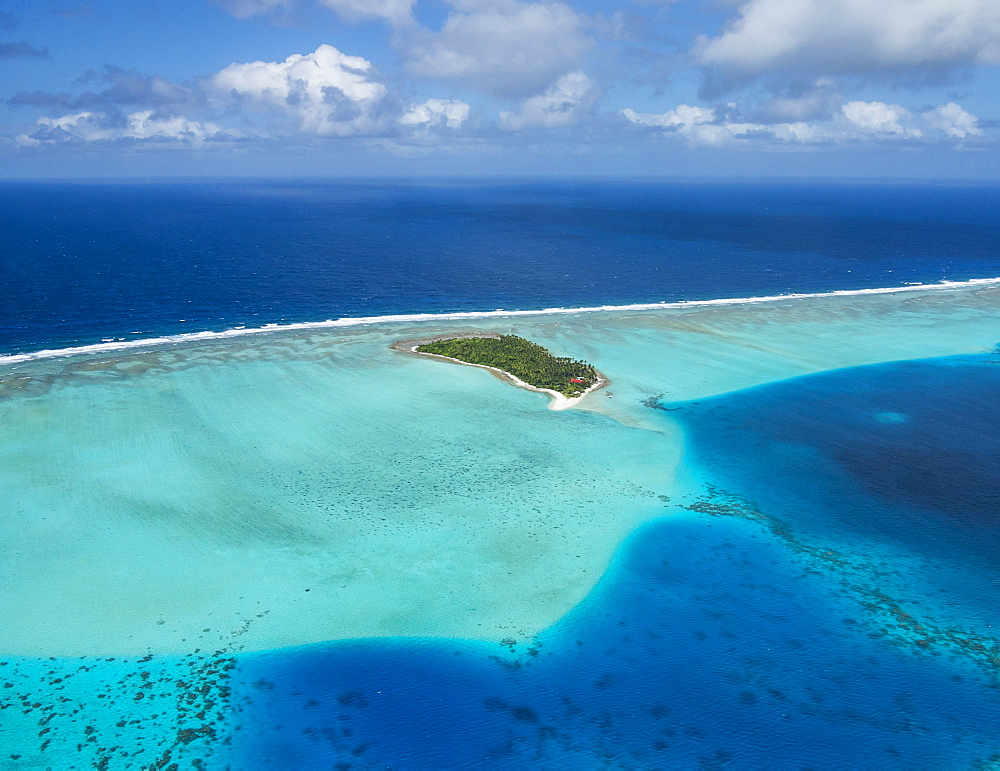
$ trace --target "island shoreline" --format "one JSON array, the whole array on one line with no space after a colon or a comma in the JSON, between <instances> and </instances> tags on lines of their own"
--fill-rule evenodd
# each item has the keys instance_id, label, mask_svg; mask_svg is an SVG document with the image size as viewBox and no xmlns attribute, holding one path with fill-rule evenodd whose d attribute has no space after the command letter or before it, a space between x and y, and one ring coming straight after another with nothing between
<instances>
[{"instance_id":1,"label":"island shoreline","mask_svg":"<svg viewBox=\"0 0 1000 771\"><path fill-rule=\"evenodd\" d=\"M475 364L439 354L417 351L419 346L445 340L487 338L500 339L501 333L485 332L484 333L442 334L426 338L414 339L394 342L389 348L403 353L430 357L462 365L488 370L501 380L511 385L535 392L546 394L551 398L547 408L557 411L573 408L588 395L610 385L611 381L603 373L597 372L597 382L575 397L569 397L552 389L539 388L523 381L512 374L499 368L481 364Z\"/></svg>"}]
</instances>

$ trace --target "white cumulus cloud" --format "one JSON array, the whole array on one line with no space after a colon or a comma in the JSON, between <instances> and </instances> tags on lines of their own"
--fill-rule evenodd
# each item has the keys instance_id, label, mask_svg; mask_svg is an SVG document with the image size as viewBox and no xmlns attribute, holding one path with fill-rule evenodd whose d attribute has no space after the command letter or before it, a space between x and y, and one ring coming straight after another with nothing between
<instances>
[{"instance_id":1,"label":"white cumulus cloud","mask_svg":"<svg viewBox=\"0 0 1000 771\"><path fill-rule=\"evenodd\" d=\"M104 114L87 111L69 114L57 118L41 117L35 123L44 129L64 132L68 135L87 136L96 136L98 132L105 131L94 124L97 121L104 118Z\"/></svg>"},{"instance_id":2,"label":"white cumulus cloud","mask_svg":"<svg viewBox=\"0 0 1000 771\"><path fill-rule=\"evenodd\" d=\"M699 62L729 71L735 78L771 74L797 77L830 74L872 75L913 71L944 73L951 68L971 64L1000 65L1000 3L995 0L815 0L746 0L740 8L738 17L718 37L701 39L696 51Z\"/></svg>"},{"instance_id":3,"label":"white cumulus cloud","mask_svg":"<svg viewBox=\"0 0 1000 771\"><path fill-rule=\"evenodd\" d=\"M578 68L591 42L585 33L582 17L562 2L510 2L462 4L463 10L451 13L439 32L418 30L406 42L406 59L409 70L417 76L457 81L495 95L520 98L540 92L559 77Z\"/></svg>"},{"instance_id":4,"label":"white cumulus cloud","mask_svg":"<svg viewBox=\"0 0 1000 771\"><path fill-rule=\"evenodd\" d=\"M643 126L665 129L687 140L690 145L698 147L723 147L746 144L752 141L767 141L782 143L815 143L827 140L829 135L821 128L805 122L792 122L767 124L743 121L730 121L719 115L713 109L683 104L663 114L638 113L630 109L621 110L621 114L632 123Z\"/></svg>"},{"instance_id":5,"label":"white cumulus cloud","mask_svg":"<svg viewBox=\"0 0 1000 771\"><path fill-rule=\"evenodd\" d=\"M707 108L682 104L673 109L662 114L638 113L629 108L622 110L622 114L630 121L634 123L653 127L676 128L712 123L715 119L715 111Z\"/></svg>"},{"instance_id":6,"label":"white cumulus cloud","mask_svg":"<svg viewBox=\"0 0 1000 771\"><path fill-rule=\"evenodd\" d=\"M436 98L431 98L421 104L414 105L400 117L400 123L405 125L429 127L442 125L453 129L458 128L468 119L470 108L468 104L458 100L447 100Z\"/></svg>"},{"instance_id":7,"label":"white cumulus cloud","mask_svg":"<svg viewBox=\"0 0 1000 771\"><path fill-rule=\"evenodd\" d=\"M639 113L631 109L623 109L619 113L633 124L683 138L694 147L718 147L852 143L862 141L883 143L890 142L934 142L962 140L969 136L982 136L976 117L953 102L922 113L923 123L941 133L929 135L919 125L918 117L902 106L878 101L852 101L841 105L833 116L821 121L789 121L763 122L741 119L739 109L731 104L719 109L682 104L662 114Z\"/></svg>"},{"instance_id":8,"label":"white cumulus cloud","mask_svg":"<svg viewBox=\"0 0 1000 771\"><path fill-rule=\"evenodd\" d=\"M942 131L949 137L961 139L971 135L981 136L985 133L978 127L978 118L965 110L953 101L922 113L922 117L932 128Z\"/></svg>"},{"instance_id":9,"label":"white cumulus cloud","mask_svg":"<svg viewBox=\"0 0 1000 771\"><path fill-rule=\"evenodd\" d=\"M334 47L326 44L319 46L314 53L292 55L279 62L258 61L232 64L210 78L209 86L219 100L236 103L246 108L282 113L297 119L299 131L324 136L346 136L369 132L377 121L376 108L387 92L386 86L372 78L372 64L362 57L346 55Z\"/></svg>"},{"instance_id":10,"label":"white cumulus cloud","mask_svg":"<svg viewBox=\"0 0 1000 771\"><path fill-rule=\"evenodd\" d=\"M108 142L124 140L143 141L158 141L198 145L211 138L231 138L239 136L239 132L226 131L214 123L194 121L179 115L157 116L152 109L132 113L120 119L103 113L87 111L65 115L57 118L41 117L36 121L37 129L31 134L23 134L15 138L21 146L34 146L72 141L97 142Z\"/></svg>"},{"instance_id":11,"label":"white cumulus cloud","mask_svg":"<svg viewBox=\"0 0 1000 771\"><path fill-rule=\"evenodd\" d=\"M593 106L597 99L597 91L590 79L580 70L564 75L543 93L529 97L523 101L515 112L504 111L499 114L502 127L511 130L520 130L530 128L552 128L568 126L575 123Z\"/></svg>"},{"instance_id":12,"label":"white cumulus cloud","mask_svg":"<svg viewBox=\"0 0 1000 771\"><path fill-rule=\"evenodd\" d=\"M190 120L183 116L176 116L156 117L153 110L137 111L127 116L124 136L137 139L168 139L198 142L222 132L220 127L212 123L206 123Z\"/></svg>"},{"instance_id":13,"label":"white cumulus cloud","mask_svg":"<svg viewBox=\"0 0 1000 771\"><path fill-rule=\"evenodd\" d=\"M922 132L918 129L904 127L903 122L912 119L912 113L901 106L878 101L852 101L843 105L841 109L842 114L849 124L865 134L906 136L919 137Z\"/></svg>"}]
</instances>

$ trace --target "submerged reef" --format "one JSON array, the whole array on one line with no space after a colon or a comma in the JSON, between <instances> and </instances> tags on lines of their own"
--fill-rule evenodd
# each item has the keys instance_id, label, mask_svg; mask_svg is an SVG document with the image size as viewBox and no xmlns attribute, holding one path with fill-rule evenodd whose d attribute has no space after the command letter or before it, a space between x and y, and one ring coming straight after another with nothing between
<instances>
[{"instance_id":1,"label":"submerged reef","mask_svg":"<svg viewBox=\"0 0 1000 771\"><path fill-rule=\"evenodd\" d=\"M807 571L818 574L829 573L847 593L867 612L872 630L868 635L875 639L884 639L892 644L917 650L944 650L955 656L966 658L981 668L994 686L1000 685L1000 639L968 628L962 628L922 615L919 611L906 609L904 601L894 597L881 587L881 570L861 556L810 543L795 533L791 527L779 518L766 514L738 495L708 485L704 496L684 508L690 511L714 517L734 517L759 524L795 553L809 561ZM846 619L845 623L858 623L852 619Z\"/></svg>"}]
</instances>

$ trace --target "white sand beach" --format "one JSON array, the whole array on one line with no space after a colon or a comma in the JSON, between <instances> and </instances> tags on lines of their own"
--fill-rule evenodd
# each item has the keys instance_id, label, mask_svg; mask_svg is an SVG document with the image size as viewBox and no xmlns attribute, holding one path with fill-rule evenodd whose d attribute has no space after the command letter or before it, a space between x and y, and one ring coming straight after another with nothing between
<instances>
[{"instance_id":1,"label":"white sand beach","mask_svg":"<svg viewBox=\"0 0 1000 771\"><path fill-rule=\"evenodd\" d=\"M451 357L417 350L423 341L404 341L391 346L395 349L418 355L431 357L462 365L475 367L493 372L503 380L523 389L547 395L551 398L547 408L556 411L560 411L572 408L577 405L588 395L607 386L609 382L607 378L599 375L597 381L577 396L569 397L555 390L537 387L525 382L509 372L491 366L467 362Z\"/></svg>"}]
</instances>

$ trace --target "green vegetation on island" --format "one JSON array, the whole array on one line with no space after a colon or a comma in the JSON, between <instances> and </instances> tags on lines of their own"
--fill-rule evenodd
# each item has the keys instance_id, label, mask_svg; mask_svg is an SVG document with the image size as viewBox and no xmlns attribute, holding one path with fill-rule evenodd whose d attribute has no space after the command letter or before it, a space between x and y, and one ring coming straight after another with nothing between
<instances>
[{"instance_id":1,"label":"green vegetation on island","mask_svg":"<svg viewBox=\"0 0 1000 771\"><path fill-rule=\"evenodd\" d=\"M441 340L417 346L415 350L420 353L436 354L469 363L497 368L536 388L550 389L569 397L576 397L598 382L599 376L593 366L585 362L551 355L546 349L521 337L513 335L501 335L497 337L469 337Z\"/></svg>"}]
</instances>

